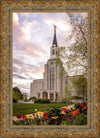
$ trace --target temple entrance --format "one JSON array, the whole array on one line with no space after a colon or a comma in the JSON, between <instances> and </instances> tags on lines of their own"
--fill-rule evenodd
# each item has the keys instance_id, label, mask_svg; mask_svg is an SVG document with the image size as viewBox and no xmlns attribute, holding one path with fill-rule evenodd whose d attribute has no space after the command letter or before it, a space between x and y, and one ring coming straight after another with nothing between
<instances>
[{"instance_id":1,"label":"temple entrance","mask_svg":"<svg viewBox=\"0 0 100 138\"><path fill-rule=\"evenodd\" d=\"M38 93L38 98L40 98L40 93Z\"/></svg>"},{"instance_id":2,"label":"temple entrance","mask_svg":"<svg viewBox=\"0 0 100 138\"><path fill-rule=\"evenodd\" d=\"M44 91L42 94L42 98L44 99L48 99L48 93Z\"/></svg>"},{"instance_id":3,"label":"temple entrance","mask_svg":"<svg viewBox=\"0 0 100 138\"><path fill-rule=\"evenodd\" d=\"M50 93L50 100L54 100L54 93Z\"/></svg>"}]
</instances>

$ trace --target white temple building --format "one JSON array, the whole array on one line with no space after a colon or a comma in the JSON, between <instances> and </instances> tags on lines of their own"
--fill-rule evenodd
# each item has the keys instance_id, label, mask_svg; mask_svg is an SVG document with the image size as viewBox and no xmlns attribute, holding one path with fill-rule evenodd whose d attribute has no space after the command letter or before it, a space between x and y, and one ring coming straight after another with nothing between
<instances>
[{"instance_id":1,"label":"white temple building","mask_svg":"<svg viewBox=\"0 0 100 138\"><path fill-rule=\"evenodd\" d=\"M56 26L54 26L54 34L53 41L52 45L50 49L50 59L48 59L46 65L45 63L44 68L43 79L39 79L33 80L33 81L30 85L30 97L43 98L50 99L52 101L61 101L65 96L65 88L67 84L68 86L68 82L70 82L70 78L68 77L67 72L65 73L61 73L65 70L62 71L61 65L62 67L63 65L62 61L61 60L61 64L56 64L56 62L57 58L56 53L59 48L57 41L56 34Z\"/></svg>"}]
</instances>

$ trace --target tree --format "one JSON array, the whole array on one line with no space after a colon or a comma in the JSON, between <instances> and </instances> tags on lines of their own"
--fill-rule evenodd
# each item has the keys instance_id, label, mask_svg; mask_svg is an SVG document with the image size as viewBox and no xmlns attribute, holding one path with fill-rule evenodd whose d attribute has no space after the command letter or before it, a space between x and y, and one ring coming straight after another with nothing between
<instances>
[{"instance_id":1,"label":"tree","mask_svg":"<svg viewBox=\"0 0 100 138\"><path fill-rule=\"evenodd\" d=\"M15 101L22 100L23 99L23 95L19 88L18 87L14 87L13 90L13 99L17 100Z\"/></svg>"},{"instance_id":2,"label":"tree","mask_svg":"<svg viewBox=\"0 0 100 138\"><path fill-rule=\"evenodd\" d=\"M70 100L71 100L71 93L67 86L65 88L65 94L63 100L62 98L62 102L66 102Z\"/></svg>"},{"instance_id":3,"label":"tree","mask_svg":"<svg viewBox=\"0 0 100 138\"><path fill-rule=\"evenodd\" d=\"M24 93L23 96L24 101L27 102L28 100L27 95L28 94Z\"/></svg>"},{"instance_id":4,"label":"tree","mask_svg":"<svg viewBox=\"0 0 100 138\"><path fill-rule=\"evenodd\" d=\"M77 76L75 79L75 76L72 80L72 84L73 82L74 87L76 90L78 97L79 95L83 95L84 96L85 95L86 97L87 93L87 80L82 74L81 76ZM84 92L84 95L83 94Z\"/></svg>"},{"instance_id":5,"label":"tree","mask_svg":"<svg viewBox=\"0 0 100 138\"><path fill-rule=\"evenodd\" d=\"M57 52L58 59L59 58L60 58L65 61L66 61L67 69L68 69L73 72L75 73L73 74L82 74L87 73L87 43L88 45L87 40L87 17L85 16L83 16L79 14L70 13L69 15L68 13L69 19L69 21L72 26L72 30L70 35L67 37L67 41L72 41L73 39L73 43L69 46L68 45L67 49L64 47L60 47L58 51Z\"/></svg>"}]
</instances>

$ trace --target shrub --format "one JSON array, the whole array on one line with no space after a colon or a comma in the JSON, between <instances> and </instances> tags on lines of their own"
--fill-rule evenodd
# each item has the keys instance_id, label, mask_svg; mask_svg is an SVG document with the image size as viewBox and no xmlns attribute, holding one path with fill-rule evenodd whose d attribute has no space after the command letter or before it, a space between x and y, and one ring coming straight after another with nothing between
<instances>
[{"instance_id":1,"label":"shrub","mask_svg":"<svg viewBox=\"0 0 100 138\"><path fill-rule=\"evenodd\" d=\"M66 125L71 125L71 121L72 120L68 119L67 118Z\"/></svg>"},{"instance_id":2,"label":"shrub","mask_svg":"<svg viewBox=\"0 0 100 138\"><path fill-rule=\"evenodd\" d=\"M67 121L63 121L62 120L61 125L71 125L71 120L69 119L65 120Z\"/></svg>"},{"instance_id":3,"label":"shrub","mask_svg":"<svg viewBox=\"0 0 100 138\"><path fill-rule=\"evenodd\" d=\"M77 96L73 96L72 95L71 100L75 100L82 99L82 97Z\"/></svg>"},{"instance_id":4,"label":"shrub","mask_svg":"<svg viewBox=\"0 0 100 138\"><path fill-rule=\"evenodd\" d=\"M17 100L13 98L13 103L17 103Z\"/></svg>"},{"instance_id":5,"label":"shrub","mask_svg":"<svg viewBox=\"0 0 100 138\"><path fill-rule=\"evenodd\" d=\"M41 99L41 103L50 103L50 100L48 99Z\"/></svg>"},{"instance_id":6,"label":"shrub","mask_svg":"<svg viewBox=\"0 0 100 138\"><path fill-rule=\"evenodd\" d=\"M48 99L34 99L34 103L50 103L50 100Z\"/></svg>"},{"instance_id":7,"label":"shrub","mask_svg":"<svg viewBox=\"0 0 100 138\"><path fill-rule=\"evenodd\" d=\"M30 96L29 101L32 100L34 101L36 98L37 97L31 97Z\"/></svg>"}]
</instances>

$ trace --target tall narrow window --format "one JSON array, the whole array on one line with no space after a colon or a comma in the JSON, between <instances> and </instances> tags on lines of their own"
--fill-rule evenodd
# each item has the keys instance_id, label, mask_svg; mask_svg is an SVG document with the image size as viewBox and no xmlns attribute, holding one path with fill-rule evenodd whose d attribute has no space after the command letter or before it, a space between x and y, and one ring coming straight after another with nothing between
<instances>
[{"instance_id":1,"label":"tall narrow window","mask_svg":"<svg viewBox=\"0 0 100 138\"><path fill-rule=\"evenodd\" d=\"M54 48L52 51L52 55L54 55Z\"/></svg>"},{"instance_id":2,"label":"tall narrow window","mask_svg":"<svg viewBox=\"0 0 100 138\"><path fill-rule=\"evenodd\" d=\"M50 89L53 90L54 90L55 81L54 77L55 79L54 75L55 77L55 71L53 66L51 69L50 67Z\"/></svg>"}]
</instances>

